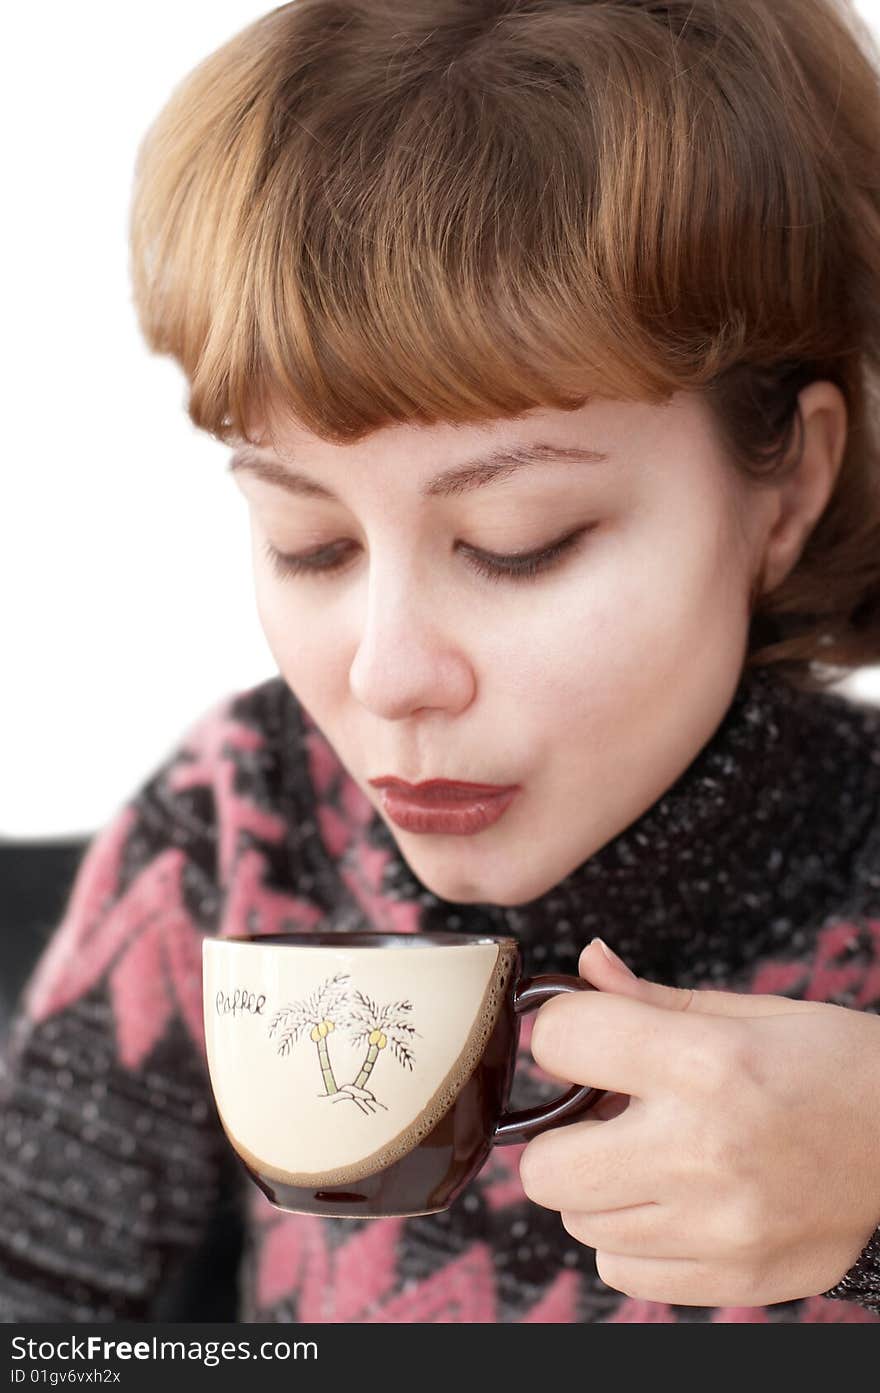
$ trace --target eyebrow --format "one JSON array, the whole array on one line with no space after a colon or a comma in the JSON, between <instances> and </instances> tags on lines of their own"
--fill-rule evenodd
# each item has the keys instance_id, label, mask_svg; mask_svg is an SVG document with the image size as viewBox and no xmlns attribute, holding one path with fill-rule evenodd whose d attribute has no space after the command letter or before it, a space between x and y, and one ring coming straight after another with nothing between
<instances>
[{"instance_id":1,"label":"eyebrow","mask_svg":"<svg viewBox=\"0 0 880 1393\"><path fill-rule=\"evenodd\" d=\"M462 494L484 487L507 477L526 466L560 462L595 465L608 462L607 454L587 448L544 443L529 443L496 449L488 454L436 474L421 487L420 497L448 497ZM294 494L339 501L336 494L310 477L286 466L253 446L236 450L228 465L230 473L245 471L270 484Z\"/></svg>"}]
</instances>

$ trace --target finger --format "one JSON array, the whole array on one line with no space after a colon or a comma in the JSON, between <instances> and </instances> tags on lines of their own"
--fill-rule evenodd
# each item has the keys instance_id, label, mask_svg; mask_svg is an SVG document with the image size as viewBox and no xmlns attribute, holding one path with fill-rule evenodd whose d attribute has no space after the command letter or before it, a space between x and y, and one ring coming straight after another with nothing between
<instances>
[{"instance_id":1,"label":"finger","mask_svg":"<svg viewBox=\"0 0 880 1393\"><path fill-rule=\"evenodd\" d=\"M711 1015L753 1017L767 1015L788 1014L809 1009L810 1003L772 995L765 995L697 988L678 988L653 982L645 978L632 975L625 965L616 966L604 953L599 939L594 939L581 953L578 965L580 975L601 991L615 993L672 1011Z\"/></svg>"},{"instance_id":2,"label":"finger","mask_svg":"<svg viewBox=\"0 0 880 1393\"><path fill-rule=\"evenodd\" d=\"M585 1119L540 1134L527 1143L519 1159L520 1180L527 1197L543 1207L559 1211L597 1212L621 1208L660 1197L662 1184L656 1148L638 1117L638 1106L632 1102L626 1112L609 1121Z\"/></svg>"},{"instance_id":3,"label":"finger","mask_svg":"<svg viewBox=\"0 0 880 1393\"><path fill-rule=\"evenodd\" d=\"M562 995L547 1002L536 1014L531 1039L531 1051L539 1067L560 1079L642 1098L692 1090L694 1084L711 1075L713 1062L730 1034L741 1029L737 1021L671 1012L657 1006L615 994L587 991Z\"/></svg>"},{"instance_id":4,"label":"finger","mask_svg":"<svg viewBox=\"0 0 880 1393\"><path fill-rule=\"evenodd\" d=\"M609 1287L635 1299L669 1304L714 1307L741 1307L761 1306L782 1298L770 1290L762 1290L754 1275L747 1271L721 1267L710 1260L631 1256L598 1249L596 1253L596 1268L601 1280Z\"/></svg>"},{"instance_id":5,"label":"finger","mask_svg":"<svg viewBox=\"0 0 880 1393\"><path fill-rule=\"evenodd\" d=\"M586 1246L621 1256L674 1259L696 1259L691 1233L669 1207L654 1200L616 1210L587 1213L565 1210L560 1213L563 1226L570 1235Z\"/></svg>"}]
</instances>

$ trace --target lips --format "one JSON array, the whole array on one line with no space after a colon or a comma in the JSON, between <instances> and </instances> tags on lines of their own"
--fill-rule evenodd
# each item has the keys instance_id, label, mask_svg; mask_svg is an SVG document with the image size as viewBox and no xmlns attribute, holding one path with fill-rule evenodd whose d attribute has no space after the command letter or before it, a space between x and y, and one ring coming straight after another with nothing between
<instances>
[{"instance_id":1,"label":"lips","mask_svg":"<svg viewBox=\"0 0 880 1393\"><path fill-rule=\"evenodd\" d=\"M391 776L368 781L380 790L383 808L394 823L405 830L417 833L445 833L455 835L471 835L493 825L504 813L519 791L519 785L508 786L444 780L429 780L415 786Z\"/></svg>"},{"instance_id":2,"label":"lips","mask_svg":"<svg viewBox=\"0 0 880 1393\"><path fill-rule=\"evenodd\" d=\"M437 779L415 784L390 776L369 781L373 786L381 790L389 789L397 796L413 803L428 807L451 806L501 794L516 786L508 786Z\"/></svg>"}]
</instances>

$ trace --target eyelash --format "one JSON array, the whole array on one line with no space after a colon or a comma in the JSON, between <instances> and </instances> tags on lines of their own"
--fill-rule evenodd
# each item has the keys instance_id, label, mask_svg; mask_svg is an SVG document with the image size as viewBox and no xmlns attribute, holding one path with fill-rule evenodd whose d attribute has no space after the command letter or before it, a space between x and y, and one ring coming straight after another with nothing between
<instances>
[{"instance_id":1,"label":"eyelash","mask_svg":"<svg viewBox=\"0 0 880 1393\"><path fill-rule=\"evenodd\" d=\"M490 581L529 581L553 568L581 537L592 530L598 524L590 524L542 550L518 556L488 558L472 554L470 560L475 569ZM330 548L322 548L308 556L284 555L267 542L265 552L276 574L284 580L299 575L326 576L341 570L345 564L345 559L322 563L315 560Z\"/></svg>"}]
</instances>

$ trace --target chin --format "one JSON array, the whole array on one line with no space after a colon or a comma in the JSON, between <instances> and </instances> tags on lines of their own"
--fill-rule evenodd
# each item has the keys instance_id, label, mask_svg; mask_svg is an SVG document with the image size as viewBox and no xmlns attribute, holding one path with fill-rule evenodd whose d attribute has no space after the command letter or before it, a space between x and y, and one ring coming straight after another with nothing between
<instances>
[{"instance_id":1,"label":"chin","mask_svg":"<svg viewBox=\"0 0 880 1393\"><path fill-rule=\"evenodd\" d=\"M411 867L423 885L441 900L456 904L489 904L501 907L513 907L528 902L550 886L544 880L534 886L512 883L508 871L495 876L488 874L477 879L463 876L461 866L452 865L446 871L435 866L431 868L420 865L416 859L411 859Z\"/></svg>"},{"instance_id":2,"label":"chin","mask_svg":"<svg viewBox=\"0 0 880 1393\"><path fill-rule=\"evenodd\" d=\"M423 886L439 899L456 904L486 903L487 896L484 884L462 875L460 866L451 865L447 867L424 864L425 858L409 855L400 847L402 856Z\"/></svg>"},{"instance_id":3,"label":"chin","mask_svg":"<svg viewBox=\"0 0 880 1393\"><path fill-rule=\"evenodd\" d=\"M408 834L386 820L400 853L424 887L439 899L454 904L483 904L512 908L528 903L549 891L571 868L571 861L560 859L559 848L554 848L555 857L540 855L541 847L522 848L521 839L511 836L494 839L491 833L475 837L428 838ZM583 850L579 848L575 861L583 860Z\"/></svg>"}]
</instances>

